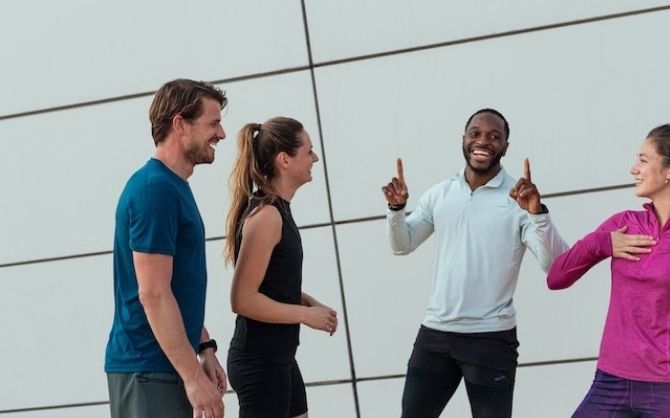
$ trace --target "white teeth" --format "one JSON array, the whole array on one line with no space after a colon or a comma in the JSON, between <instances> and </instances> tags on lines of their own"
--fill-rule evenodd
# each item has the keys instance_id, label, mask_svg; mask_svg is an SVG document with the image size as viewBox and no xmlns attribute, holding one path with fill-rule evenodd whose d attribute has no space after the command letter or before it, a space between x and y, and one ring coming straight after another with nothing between
<instances>
[{"instance_id":1,"label":"white teeth","mask_svg":"<svg viewBox=\"0 0 670 418\"><path fill-rule=\"evenodd\" d=\"M488 156L486 157L490 156L490 153L480 150L474 150L472 153L475 155Z\"/></svg>"}]
</instances>

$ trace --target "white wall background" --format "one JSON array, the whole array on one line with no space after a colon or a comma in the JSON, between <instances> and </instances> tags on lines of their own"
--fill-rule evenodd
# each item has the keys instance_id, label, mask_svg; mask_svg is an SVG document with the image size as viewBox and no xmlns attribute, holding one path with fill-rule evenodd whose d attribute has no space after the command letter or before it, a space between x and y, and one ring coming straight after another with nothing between
<instances>
[{"instance_id":1,"label":"white wall background","mask_svg":"<svg viewBox=\"0 0 670 418\"><path fill-rule=\"evenodd\" d=\"M208 329L220 341L222 363L234 320L227 303L231 271L224 267L220 257L235 134L244 123L286 114L304 122L322 159L311 183L298 193L293 209L305 240L305 289L338 310L343 326L330 338L304 328L299 358L308 387L311 417L398 417L403 375L428 294L432 261L432 240L409 257L393 257L387 247L383 217L385 205L379 189L394 173L394 158L403 156L413 204L424 189L463 167L459 138L468 115L482 107L497 107L511 122L511 146L503 164L514 175L520 175L523 158L530 157L533 175L563 236L572 243L614 212L642 205L629 188L617 188L632 182L627 172L640 142L650 128L668 121L667 41L670 37L670 2L646 0L591 1L477 0L467 2L380 0L178 1L26 0L7 3L0 14L0 191L0 371L0 417L108 417L103 357L112 315L111 249L115 201L129 175L153 154L147 115L152 92L170 78L184 77L213 81L227 91L231 102L223 123L229 138L219 146L215 164L197 168L191 182L207 227L210 282L207 312ZM569 416L591 383L609 291L607 264L598 266L568 292L548 292L543 275L530 255L524 262L515 301L519 313L520 359L514 416L522 418ZM466 394L460 389L443 416L469 417ZM237 416L236 397L226 394L227 416Z\"/></svg>"}]
</instances>

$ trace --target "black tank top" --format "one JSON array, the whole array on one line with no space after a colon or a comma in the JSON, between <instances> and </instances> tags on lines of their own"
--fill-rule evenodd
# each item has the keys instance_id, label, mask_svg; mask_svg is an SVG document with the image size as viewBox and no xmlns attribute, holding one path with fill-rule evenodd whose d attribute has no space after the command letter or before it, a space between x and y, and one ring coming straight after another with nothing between
<instances>
[{"instance_id":1,"label":"black tank top","mask_svg":"<svg viewBox=\"0 0 670 418\"><path fill-rule=\"evenodd\" d=\"M265 275L259 289L261 293L278 302L299 305L301 301L302 267L303 253L300 234L291 214L289 202L277 197L276 201L271 204L277 208L282 218L282 230L280 242L273 249ZM252 352L279 352L295 350L299 343L300 324L275 324L257 321L238 314L236 324L230 347ZM250 201L241 219L246 219L249 213L259 206L262 193L256 192ZM237 259L242 240L242 228L243 222L241 222L236 234L236 250L235 259Z\"/></svg>"}]
</instances>

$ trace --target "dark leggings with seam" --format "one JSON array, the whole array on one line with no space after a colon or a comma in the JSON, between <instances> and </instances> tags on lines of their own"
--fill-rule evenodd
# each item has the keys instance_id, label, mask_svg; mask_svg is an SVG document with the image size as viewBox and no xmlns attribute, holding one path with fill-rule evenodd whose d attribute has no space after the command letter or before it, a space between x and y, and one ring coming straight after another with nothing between
<instances>
[{"instance_id":1,"label":"dark leggings with seam","mask_svg":"<svg viewBox=\"0 0 670 418\"><path fill-rule=\"evenodd\" d=\"M518 353L517 348L516 329L498 332L466 334L443 332L427 328L422 326L418 333L408 367L402 402L402 418L415 418L438 417L452 397L461 381L464 380L473 418L500 418L511 417L512 411L514 384Z\"/></svg>"},{"instance_id":2,"label":"dark leggings with seam","mask_svg":"<svg viewBox=\"0 0 670 418\"><path fill-rule=\"evenodd\" d=\"M456 365L452 374L447 375L410 367L408 369L402 402L402 418L418 418L439 417L460 383L462 375ZM466 380L465 385L471 408L472 416L476 418L496 418L511 417L513 394L513 386L505 387L490 387L471 383Z\"/></svg>"}]
</instances>

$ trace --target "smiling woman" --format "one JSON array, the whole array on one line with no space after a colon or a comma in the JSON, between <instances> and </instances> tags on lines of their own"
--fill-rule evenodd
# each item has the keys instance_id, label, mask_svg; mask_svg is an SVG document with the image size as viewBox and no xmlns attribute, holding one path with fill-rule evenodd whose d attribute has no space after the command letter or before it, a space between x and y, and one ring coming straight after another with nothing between
<instances>
[{"instance_id":1,"label":"smiling woman","mask_svg":"<svg viewBox=\"0 0 670 418\"><path fill-rule=\"evenodd\" d=\"M592 386L573 417L602 417L606 416L635 417L644 410L649 417L667 417L670 410L670 375L668 345L670 338L670 261L667 255L670 249L670 123L651 130L641 145L635 162L630 171L635 179L635 195L651 199L641 211L624 211L614 215L555 260L547 277L548 286L552 289L564 289L575 283L592 267L604 259L611 257L611 293L609 309L601 343L596 374Z\"/></svg>"},{"instance_id":2,"label":"smiling woman","mask_svg":"<svg viewBox=\"0 0 670 418\"><path fill-rule=\"evenodd\" d=\"M227 222L226 262L234 262L235 268L231 290L231 306L237 317L228 357L229 380L239 399L241 417L271 416L276 417L306 417L307 405L305 387L295 356L299 341L300 323L333 335L338 325L336 312L302 291L302 270L303 250L299 230L292 217L290 203L297 189L311 180L311 168L318 158L313 151L310 137L299 121L278 116L261 124L248 124L240 130L236 163L230 178L230 187L233 196Z\"/></svg>"},{"instance_id":3,"label":"smiling woman","mask_svg":"<svg viewBox=\"0 0 670 418\"><path fill-rule=\"evenodd\" d=\"M665 126L662 126L651 131L648 137L643 142L640 147L636 162L631 168L631 173L635 179L635 192L638 197L647 197L653 200L656 195L663 192L670 180L670 156L661 153L664 151L662 142Z\"/></svg>"}]
</instances>

